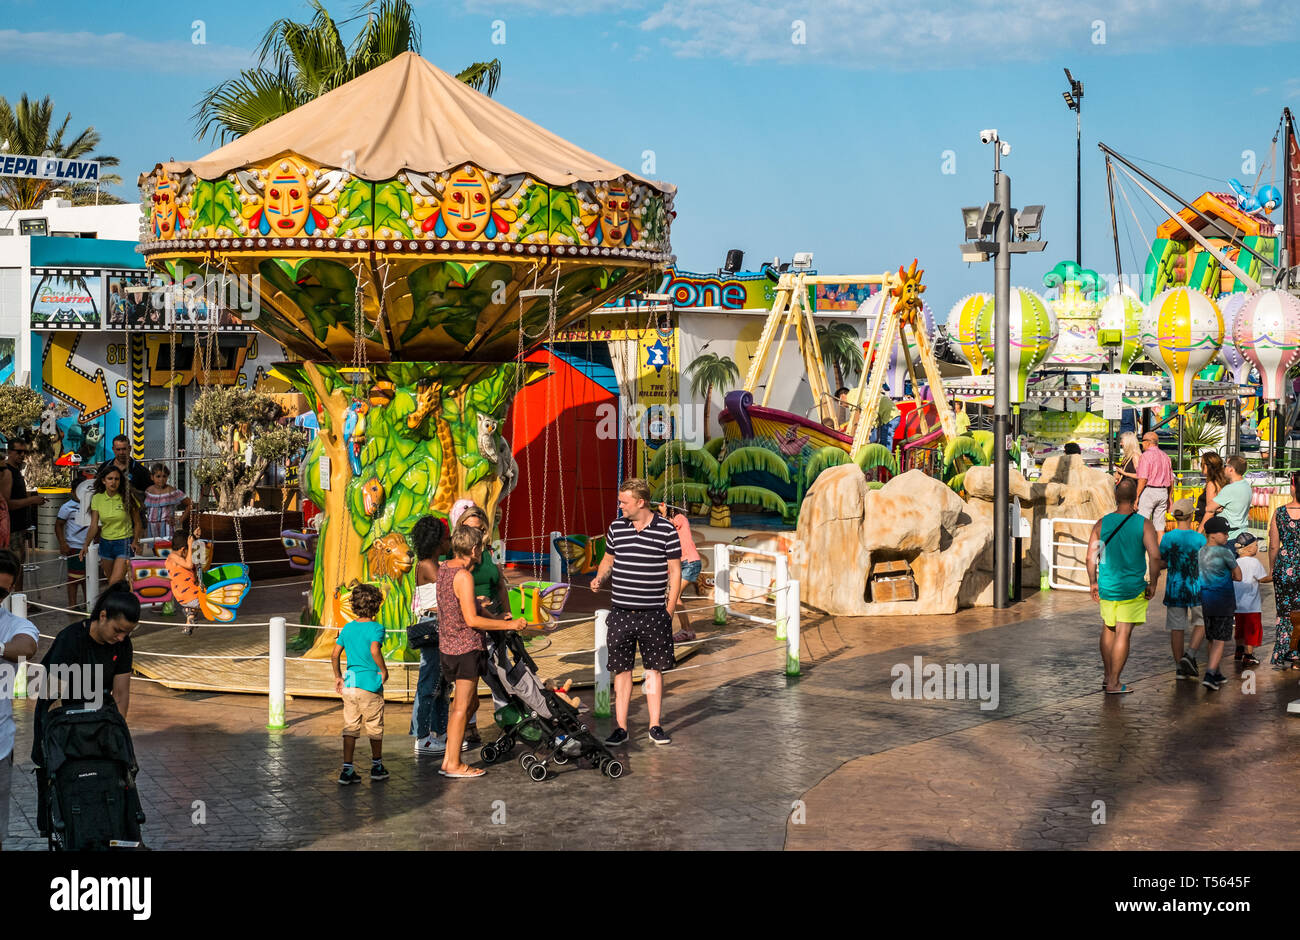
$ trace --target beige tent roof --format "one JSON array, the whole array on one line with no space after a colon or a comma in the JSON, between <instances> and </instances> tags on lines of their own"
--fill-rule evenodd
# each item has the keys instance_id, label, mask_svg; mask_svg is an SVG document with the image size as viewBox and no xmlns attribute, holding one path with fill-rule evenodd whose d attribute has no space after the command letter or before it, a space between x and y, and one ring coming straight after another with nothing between
<instances>
[{"instance_id":1,"label":"beige tent roof","mask_svg":"<svg viewBox=\"0 0 1300 940\"><path fill-rule=\"evenodd\" d=\"M672 185L639 177L572 144L464 84L413 52L408 52L197 160L162 164L172 174L190 170L203 179L215 179L228 172L291 151L324 166L343 167L347 150L355 153L355 175L370 181L389 180L405 169L427 173L440 172L468 162L501 175L525 173L551 185L567 186L579 181L603 181L631 175L668 194L676 190Z\"/></svg>"}]
</instances>

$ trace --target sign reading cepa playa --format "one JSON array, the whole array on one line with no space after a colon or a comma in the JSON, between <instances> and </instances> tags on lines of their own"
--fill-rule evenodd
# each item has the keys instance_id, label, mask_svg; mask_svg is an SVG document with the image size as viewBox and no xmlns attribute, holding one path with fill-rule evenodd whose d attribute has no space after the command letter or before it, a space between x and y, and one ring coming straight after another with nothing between
<instances>
[{"instance_id":1,"label":"sign reading cepa playa","mask_svg":"<svg viewBox=\"0 0 1300 940\"><path fill-rule=\"evenodd\" d=\"M50 156L28 156L3 154L0 158L0 176L9 176L48 179L71 180L83 182L98 182L100 177L100 165L98 161L87 160L61 159Z\"/></svg>"}]
</instances>

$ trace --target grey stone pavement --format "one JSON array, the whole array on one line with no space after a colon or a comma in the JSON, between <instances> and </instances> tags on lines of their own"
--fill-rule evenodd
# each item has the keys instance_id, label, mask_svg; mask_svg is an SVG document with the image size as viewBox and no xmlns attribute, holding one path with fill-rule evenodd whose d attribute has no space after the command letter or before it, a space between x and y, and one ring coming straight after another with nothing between
<instances>
[{"instance_id":1,"label":"grey stone pavement","mask_svg":"<svg viewBox=\"0 0 1300 940\"><path fill-rule=\"evenodd\" d=\"M1083 593L1032 593L1011 611L967 610L950 617L855 619L804 614L803 675L786 678L782 653L765 627L715 642L666 679L669 747L655 747L646 740L644 700L634 691L625 776L609 781L594 771L563 768L544 783L531 782L512 758L474 781L439 777L437 760L416 758L407 731L410 706L387 706L386 782L339 788L341 708L335 701L299 698L289 703L287 731L266 732L266 701L261 696L173 692L143 681L134 683L129 719L141 768L139 787L147 814L146 841L156 849L425 849L1139 848L1230 847L1295 848L1300 844L1296 802L1275 789L1295 785L1300 721L1285 716L1285 702L1300 696L1293 673L1257 668L1254 694L1244 694L1229 655L1229 683L1218 694L1175 679L1159 600L1152 602L1153 622L1138 630L1124 678L1138 690L1129 696L1102 696L1096 608ZM981 711L978 701L918 701L893 699L891 668L918 655L927 662L999 664L998 708ZM35 789L30 770L30 703L18 702L13 816L7 849L43 849L34 829ZM1106 826L1092 820L1097 798L1109 804ZM485 739L495 735L485 703Z\"/></svg>"}]
</instances>

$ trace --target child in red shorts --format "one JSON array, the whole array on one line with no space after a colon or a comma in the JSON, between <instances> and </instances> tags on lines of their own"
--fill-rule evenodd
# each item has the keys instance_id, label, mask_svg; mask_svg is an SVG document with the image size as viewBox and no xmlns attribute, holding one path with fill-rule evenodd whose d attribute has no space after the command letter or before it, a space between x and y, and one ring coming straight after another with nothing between
<instances>
[{"instance_id":1,"label":"child in red shorts","mask_svg":"<svg viewBox=\"0 0 1300 940\"><path fill-rule=\"evenodd\" d=\"M1233 541L1238 557L1238 565L1241 571L1241 580L1233 583L1236 600L1235 627L1236 649L1234 658L1241 668L1249 668L1260 665L1254 654L1254 648L1262 643L1262 611L1259 584L1271 582L1272 578L1258 558L1258 538L1249 532L1243 532Z\"/></svg>"}]
</instances>

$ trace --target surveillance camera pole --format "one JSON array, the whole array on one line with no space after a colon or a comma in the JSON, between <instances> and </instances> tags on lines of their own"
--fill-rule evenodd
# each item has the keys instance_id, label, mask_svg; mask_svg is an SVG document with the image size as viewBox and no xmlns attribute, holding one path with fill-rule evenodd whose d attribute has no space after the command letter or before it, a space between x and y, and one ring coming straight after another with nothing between
<instances>
[{"instance_id":1,"label":"surveillance camera pole","mask_svg":"<svg viewBox=\"0 0 1300 940\"><path fill-rule=\"evenodd\" d=\"M1010 562L1009 440L1010 422L1009 378L1009 306L1011 254L1010 247L1012 219L1009 178L1000 169L1001 144L993 141L995 200L999 208L996 236L997 252L995 261L994 376L994 608L1008 608L1011 581Z\"/></svg>"}]
</instances>

